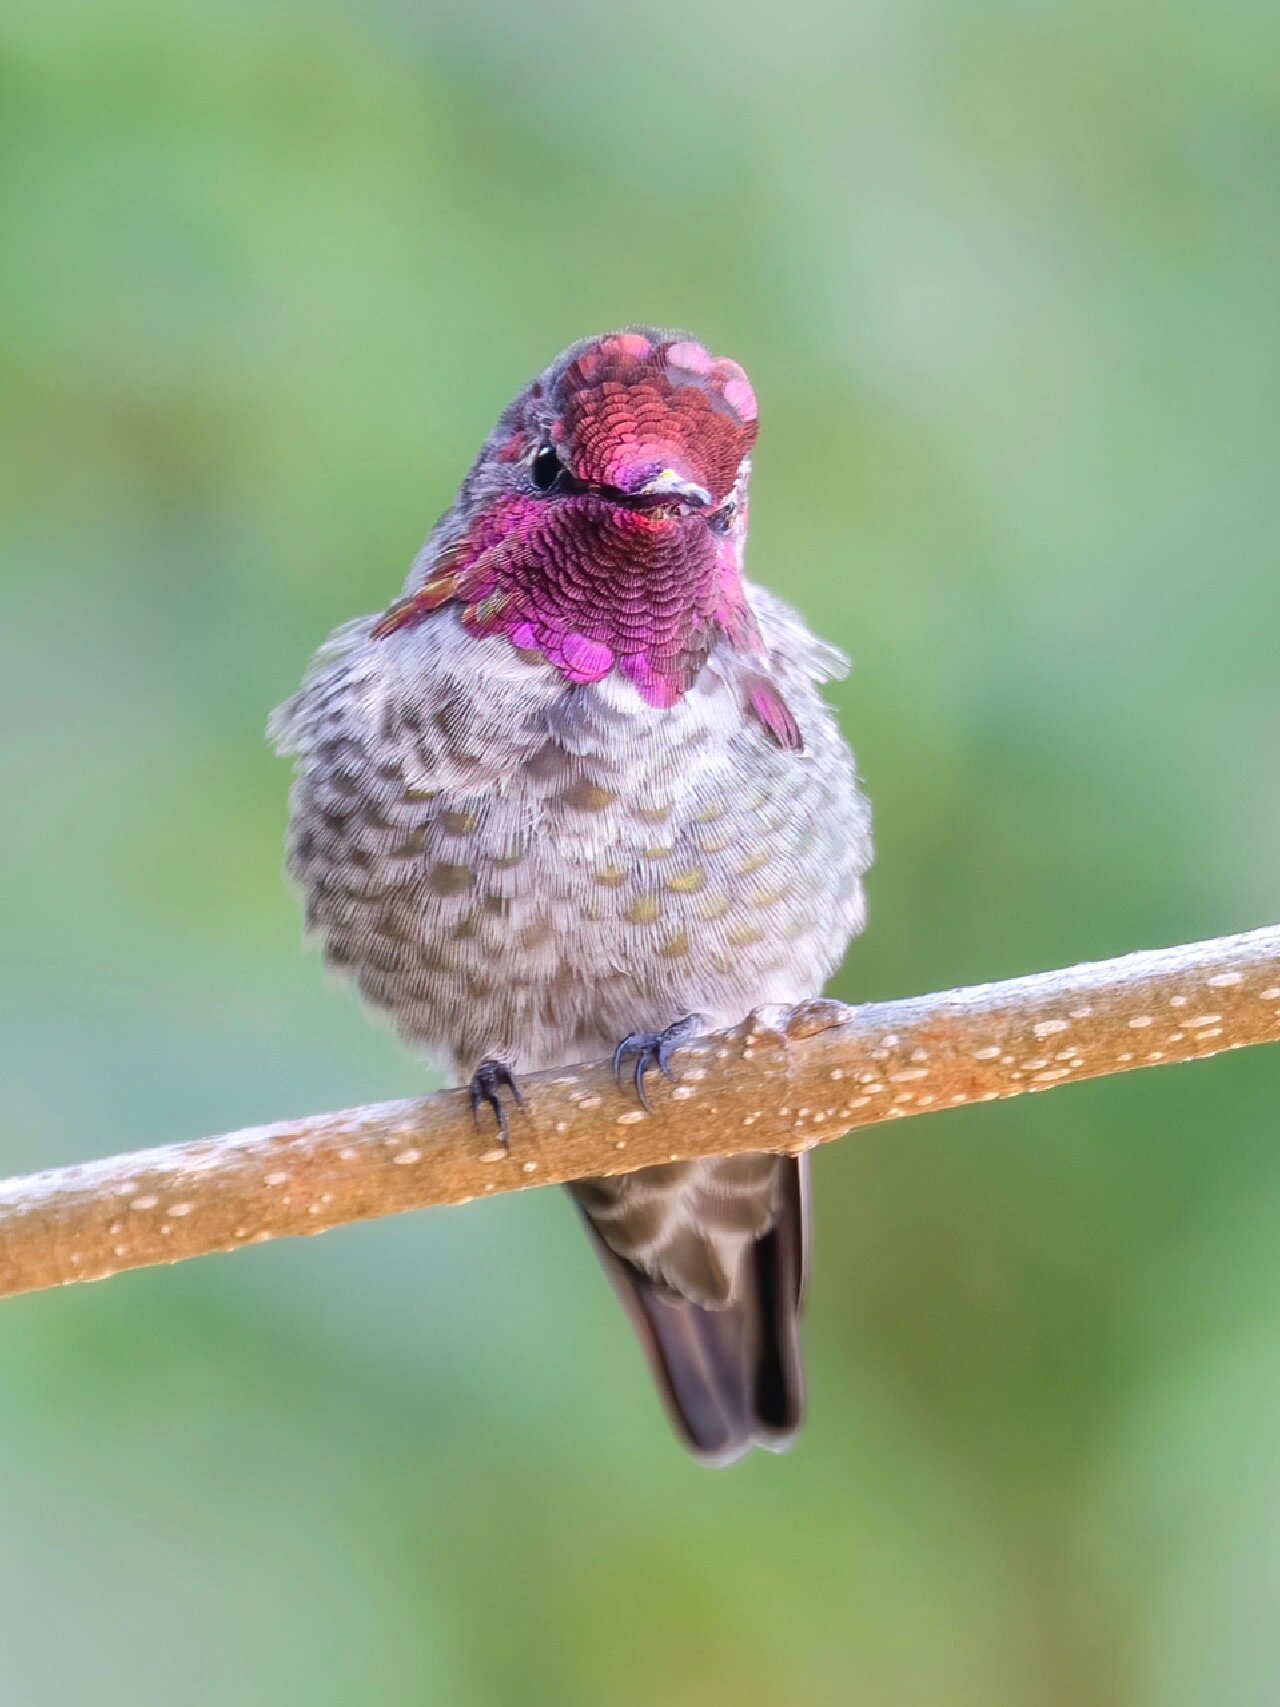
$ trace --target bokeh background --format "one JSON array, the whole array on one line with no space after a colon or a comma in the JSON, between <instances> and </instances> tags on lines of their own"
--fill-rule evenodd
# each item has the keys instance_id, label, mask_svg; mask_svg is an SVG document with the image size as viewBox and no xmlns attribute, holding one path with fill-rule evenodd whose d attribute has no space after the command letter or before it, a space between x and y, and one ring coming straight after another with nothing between
<instances>
[{"instance_id":1,"label":"bokeh background","mask_svg":"<svg viewBox=\"0 0 1280 1707\"><path fill-rule=\"evenodd\" d=\"M870 929L834 988L851 999L904 994L1243 928L1279 917L1280 11L1269 1L818 0L777 7L309 0L8 0L0 27L0 492L0 1173L418 1090L431 1081L300 951L298 909L279 878L287 776L261 728L333 624L386 603L501 405L567 340L637 318L684 325L748 365L763 403L750 565L856 657L837 694L879 814ZM808 1324L813 1419L797 1452L708 1475L676 1450L615 1303L561 1195L539 1192L9 1303L0 1310L0 1700L4 1707L558 1703L1251 1706L1280 1696L1280 1061L1262 1052L869 1131L817 1157L817 1269Z\"/></svg>"}]
</instances>

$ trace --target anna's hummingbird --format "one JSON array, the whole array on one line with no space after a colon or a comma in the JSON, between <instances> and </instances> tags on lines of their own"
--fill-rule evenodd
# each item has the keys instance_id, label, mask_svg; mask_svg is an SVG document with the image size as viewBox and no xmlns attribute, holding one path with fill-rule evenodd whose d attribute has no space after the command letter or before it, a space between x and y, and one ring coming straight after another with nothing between
<instances>
[{"instance_id":1,"label":"anna's hummingbird","mask_svg":"<svg viewBox=\"0 0 1280 1707\"><path fill-rule=\"evenodd\" d=\"M869 817L850 753L817 686L847 667L784 603L744 579L748 481L757 426L757 401L744 371L687 336L640 327L573 344L507 408L388 611L341 627L318 653L299 693L274 715L271 736L297 760L288 861L329 959L415 1044L450 1061L480 1118L496 1118L504 1139L520 1073L580 1062L612 1048L644 1099L645 1075L696 1029L734 1023L759 1003L794 1002L817 993L865 921L863 878L872 858ZM676 1426L695 1454L724 1463L754 1444L782 1448L800 1427L805 1395L797 1322L806 1278L807 1166L791 1157L741 1155L665 1165L571 1187L605 1268L635 1323Z\"/></svg>"}]
</instances>

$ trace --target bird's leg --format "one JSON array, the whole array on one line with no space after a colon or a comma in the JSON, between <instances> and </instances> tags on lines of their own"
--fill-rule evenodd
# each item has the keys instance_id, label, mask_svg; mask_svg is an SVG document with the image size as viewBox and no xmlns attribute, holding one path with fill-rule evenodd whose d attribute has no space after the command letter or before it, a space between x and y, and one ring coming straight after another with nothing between
<instances>
[{"instance_id":1,"label":"bird's leg","mask_svg":"<svg viewBox=\"0 0 1280 1707\"><path fill-rule=\"evenodd\" d=\"M492 1109L497 1125L499 1138L504 1148L509 1148L509 1127L507 1110L501 1095L502 1090L508 1090L516 1106L523 1112L525 1104L516 1078L507 1062L487 1056L477 1066L470 1081L469 1092L473 1118L478 1128L482 1105Z\"/></svg>"},{"instance_id":2,"label":"bird's leg","mask_svg":"<svg viewBox=\"0 0 1280 1707\"><path fill-rule=\"evenodd\" d=\"M646 1077L655 1066L668 1080L675 1080L670 1068L670 1060L673 1053L704 1029L705 1016L691 1012L659 1032L635 1032L624 1038L615 1051L613 1061L615 1076L621 1086L623 1065L631 1056L635 1056L634 1085L641 1105L648 1111L649 1105L646 1089Z\"/></svg>"}]
</instances>

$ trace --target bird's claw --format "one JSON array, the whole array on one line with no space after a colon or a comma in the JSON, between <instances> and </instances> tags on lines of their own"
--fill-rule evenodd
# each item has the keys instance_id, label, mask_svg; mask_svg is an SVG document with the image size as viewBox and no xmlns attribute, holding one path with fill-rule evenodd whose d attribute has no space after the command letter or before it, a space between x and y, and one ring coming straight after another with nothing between
<instances>
[{"instance_id":1,"label":"bird's claw","mask_svg":"<svg viewBox=\"0 0 1280 1707\"><path fill-rule=\"evenodd\" d=\"M517 1108L523 1113L525 1105L517 1080L510 1067L503 1061L487 1057L479 1063L471 1079L469 1089L470 1103L474 1121L479 1127L481 1107L487 1107L492 1110L497 1124L499 1139L504 1148L509 1148L509 1123L507 1109L501 1095L502 1090L509 1091Z\"/></svg>"},{"instance_id":2,"label":"bird's claw","mask_svg":"<svg viewBox=\"0 0 1280 1707\"><path fill-rule=\"evenodd\" d=\"M647 1112L650 1108L646 1087L647 1074L655 1068L672 1083L675 1078L670 1065L672 1055L700 1030L701 1016L691 1013L659 1032L635 1032L624 1038L615 1051L613 1059L614 1075L620 1086L623 1081L623 1066L630 1056L636 1056L633 1080L639 1102Z\"/></svg>"}]
</instances>

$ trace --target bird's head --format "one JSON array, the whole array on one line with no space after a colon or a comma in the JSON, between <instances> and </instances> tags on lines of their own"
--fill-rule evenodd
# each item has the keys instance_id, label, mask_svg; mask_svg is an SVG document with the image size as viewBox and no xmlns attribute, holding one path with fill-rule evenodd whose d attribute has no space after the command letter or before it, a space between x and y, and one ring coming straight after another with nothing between
<instances>
[{"instance_id":1,"label":"bird's head","mask_svg":"<svg viewBox=\"0 0 1280 1707\"><path fill-rule=\"evenodd\" d=\"M757 406L750 383L738 363L714 357L697 341L638 330L610 335L570 349L524 396L524 425L533 436L529 474L534 487L552 497L594 496L620 510L655 517L666 524L692 520L723 533L734 520L738 484L744 480L757 426Z\"/></svg>"},{"instance_id":2,"label":"bird's head","mask_svg":"<svg viewBox=\"0 0 1280 1707\"><path fill-rule=\"evenodd\" d=\"M634 328L585 341L568 349L508 407L417 566L405 598L389 611L376 632L387 634L449 603L459 605L464 628L473 635L504 634L516 648L550 662L569 682L590 684L617 670L653 705L670 706L692 685L718 638L747 653L761 645L742 584L748 476L757 427L757 399L740 365L714 357L693 338Z\"/></svg>"}]
</instances>

